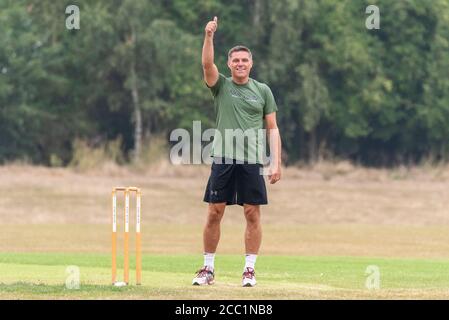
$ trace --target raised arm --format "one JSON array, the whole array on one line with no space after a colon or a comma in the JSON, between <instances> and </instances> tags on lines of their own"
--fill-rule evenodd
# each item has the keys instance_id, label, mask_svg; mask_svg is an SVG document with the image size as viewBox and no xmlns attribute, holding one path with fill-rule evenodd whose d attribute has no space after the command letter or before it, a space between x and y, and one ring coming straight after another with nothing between
<instances>
[{"instance_id":1,"label":"raised arm","mask_svg":"<svg viewBox=\"0 0 449 320\"><path fill-rule=\"evenodd\" d=\"M203 68L204 80L209 87L213 87L217 83L219 76L218 68L216 66L214 62L214 46L213 42L214 34L218 27L218 20L215 16L213 21L208 22L205 29L205 36L203 48L202 53L202 64Z\"/></svg>"}]
</instances>

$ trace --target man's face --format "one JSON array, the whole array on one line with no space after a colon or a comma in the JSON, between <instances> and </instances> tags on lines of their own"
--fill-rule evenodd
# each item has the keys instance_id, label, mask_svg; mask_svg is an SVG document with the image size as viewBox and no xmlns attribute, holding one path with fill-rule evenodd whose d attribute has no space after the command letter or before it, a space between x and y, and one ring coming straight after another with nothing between
<instances>
[{"instance_id":1,"label":"man's face","mask_svg":"<svg viewBox=\"0 0 449 320\"><path fill-rule=\"evenodd\" d=\"M253 61L248 52L244 51L239 51L237 52L233 52L228 60L228 66L230 69L233 77L239 79L244 79L249 77L250 72L253 65Z\"/></svg>"}]
</instances>

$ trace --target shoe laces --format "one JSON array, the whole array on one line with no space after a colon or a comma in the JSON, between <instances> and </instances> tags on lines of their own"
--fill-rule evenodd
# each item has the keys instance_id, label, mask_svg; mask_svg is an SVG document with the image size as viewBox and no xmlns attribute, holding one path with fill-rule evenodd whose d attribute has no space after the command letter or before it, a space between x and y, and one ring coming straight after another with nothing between
<instances>
[{"instance_id":1,"label":"shoe laces","mask_svg":"<svg viewBox=\"0 0 449 320\"><path fill-rule=\"evenodd\" d=\"M206 276L210 274L213 275L213 272L206 266L202 268L196 272L198 277L202 277Z\"/></svg>"},{"instance_id":2,"label":"shoe laces","mask_svg":"<svg viewBox=\"0 0 449 320\"><path fill-rule=\"evenodd\" d=\"M247 267L243 274L243 277L246 278L252 279L255 275L255 272L253 268Z\"/></svg>"}]
</instances>

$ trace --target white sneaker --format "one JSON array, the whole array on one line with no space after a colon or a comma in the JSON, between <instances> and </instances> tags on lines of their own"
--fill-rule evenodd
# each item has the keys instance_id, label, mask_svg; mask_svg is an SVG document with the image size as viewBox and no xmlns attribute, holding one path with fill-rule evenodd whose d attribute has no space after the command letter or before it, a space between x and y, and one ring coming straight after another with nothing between
<instances>
[{"instance_id":1,"label":"white sneaker","mask_svg":"<svg viewBox=\"0 0 449 320\"><path fill-rule=\"evenodd\" d=\"M257 282L256 281L255 272L253 268L251 268L247 267L242 276L242 286L245 287L251 287L255 286Z\"/></svg>"},{"instance_id":2,"label":"white sneaker","mask_svg":"<svg viewBox=\"0 0 449 320\"><path fill-rule=\"evenodd\" d=\"M198 271L195 277L192 282L192 285L210 285L214 284L214 270L206 266L203 267L203 268Z\"/></svg>"}]
</instances>

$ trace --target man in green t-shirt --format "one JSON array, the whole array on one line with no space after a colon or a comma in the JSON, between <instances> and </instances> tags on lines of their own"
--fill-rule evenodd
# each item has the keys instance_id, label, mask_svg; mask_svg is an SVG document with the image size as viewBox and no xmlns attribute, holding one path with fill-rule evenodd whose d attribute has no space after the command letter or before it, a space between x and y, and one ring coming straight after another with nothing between
<instances>
[{"instance_id":1,"label":"man in green t-shirt","mask_svg":"<svg viewBox=\"0 0 449 320\"><path fill-rule=\"evenodd\" d=\"M265 183L262 173L265 135L264 127L268 136L270 151L269 180L272 185L281 179L281 141L276 120L277 105L269 87L249 77L253 63L251 51L243 46L236 46L228 52L228 66L231 72L231 78L220 74L214 62L214 53L213 38L218 26L218 20L216 16L205 28L205 36L202 54L202 62L205 82L212 92L217 116L216 131L211 150L213 162L203 201L209 202L207 220L203 233L204 255L204 265L197 273L192 282L195 285L206 285L213 284L215 279L214 266L214 259L220 236L220 223L227 205L238 204L242 206L246 220L245 243L245 265L242 278L242 286L251 287L256 284L255 271L255 264L262 237L260 221L260 205L268 204Z\"/></svg>"}]
</instances>

